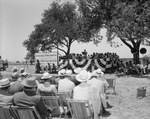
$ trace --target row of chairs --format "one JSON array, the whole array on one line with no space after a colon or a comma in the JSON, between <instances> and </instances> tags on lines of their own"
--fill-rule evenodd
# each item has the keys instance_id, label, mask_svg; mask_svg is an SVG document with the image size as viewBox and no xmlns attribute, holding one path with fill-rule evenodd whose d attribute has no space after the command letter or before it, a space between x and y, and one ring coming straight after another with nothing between
<instances>
[{"instance_id":1,"label":"row of chairs","mask_svg":"<svg viewBox=\"0 0 150 119\"><path fill-rule=\"evenodd\" d=\"M68 107L66 108L62 105L60 104L59 99L60 99L59 96L43 96L43 99L47 106L51 108L51 113L49 113L47 117L48 119L52 119L52 118L56 117L60 119L62 118L67 119L71 118L74 119L92 119L93 117L92 112L89 105L86 104L89 104L85 101L82 101L70 99L66 99ZM38 112L35 107L21 107L10 105L1 105L0 108L0 119L42 119L39 113ZM68 117L67 112L70 111L71 115L71 117ZM87 106L89 110L89 112L87 112L87 111Z\"/></svg>"},{"instance_id":2,"label":"row of chairs","mask_svg":"<svg viewBox=\"0 0 150 119\"><path fill-rule=\"evenodd\" d=\"M52 118L56 117L60 119L62 118L67 119L71 118L74 119L94 119L94 115L91 110L89 103L85 101L82 101L71 99L69 94L65 92L58 92L56 96L42 96L44 103L51 109L51 113L48 113L47 116L48 119L52 119ZM42 119L40 115L36 109L35 107L21 107L10 105L12 104L8 105L0 104L0 119ZM115 94L115 84L116 80L115 79L111 80L112 79L107 79L108 84L109 82L109 87L107 88L112 88L114 91ZM69 113L72 115L68 116L68 114Z\"/></svg>"}]
</instances>

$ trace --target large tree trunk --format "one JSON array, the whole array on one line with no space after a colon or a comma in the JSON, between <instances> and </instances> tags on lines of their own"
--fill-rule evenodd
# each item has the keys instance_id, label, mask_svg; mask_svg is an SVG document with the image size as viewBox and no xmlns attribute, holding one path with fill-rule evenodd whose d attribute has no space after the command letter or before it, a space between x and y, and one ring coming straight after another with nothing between
<instances>
[{"instance_id":1,"label":"large tree trunk","mask_svg":"<svg viewBox=\"0 0 150 119\"><path fill-rule=\"evenodd\" d=\"M139 50L138 52L133 54L133 60L135 64L139 64Z\"/></svg>"},{"instance_id":2,"label":"large tree trunk","mask_svg":"<svg viewBox=\"0 0 150 119\"><path fill-rule=\"evenodd\" d=\"M139 64L140 59L139 56L140 52L139 51L140 46L140 42L137 42L134 46L134 48L132 50L134 49L136 51L132 53L133 55L133 60L135 64Z\"/></svg>"}]
</instances>

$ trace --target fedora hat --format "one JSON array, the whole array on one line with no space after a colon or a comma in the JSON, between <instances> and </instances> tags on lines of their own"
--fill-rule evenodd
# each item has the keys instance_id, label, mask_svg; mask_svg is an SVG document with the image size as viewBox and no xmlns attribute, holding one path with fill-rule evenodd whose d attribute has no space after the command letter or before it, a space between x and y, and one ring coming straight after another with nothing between
<instances>
[{"instance_id":1,"label":"fedora hat","mask_svg":"<svg viewBox=\"0 0 150 119\"><path fill-rule=\"evenodd\" d=\"M26 71L22 73L21 72L21 76L27 76L31 74L26 72Z\"/></svg>"},{"instance_id":2,"label":"fedora hat","mask_svg":"<svg viewBox=\"0 0 150 119\"><path fill-rule=\"evenodd\" d=\"M80 73L83 69L79 67L80 68L75 68L74 71L76 74Z\"/></svg>"},{"instance_id":3,"label":"fedora hat","mask_svg":"<svg viewBox=\"0 0 150 119\"><path fill-rule=\"evenodd\" d=\"M22 81L21 84L27 87L37 87L37 82L35 77L33 76L28 78L27 78Z\"/></svg>"},{"instance_id":4,"label":"fedora hat","mask_svg":"<svg viewBox=\"0 0 150 119\"><path fill-rule=\"evenodd\" d=\"M91 73L86 71L84 68L80 73L76 75L76 80L80 82L84 82L90 79L91 75Z\"/></svg>"},{"instance_id":5,"label":"fedora hat","mask_svg":"<svg viewBox=\"0 0 150 119\"><path fill-rule=\"evenodd\" d=\"M104 74L101 69L98 69L94 71L96 72L96 73L100 75L104 75Z\"/></svg>"},{"instance_id":6,"label":"fedora hat","mask_svg":"<svg viewBox=\"0 0 150 119\"><path fill-rule=\"evenodd\" d=\"M21 67L23 68L20 68L20 73L23 74L21 73L26 72L25 68Z\"/></svg>"},{"instance_id":7,"label":"fedora hat","mask_svg":"<svg viewBox=\"0 0 150 119\"><path fill-rule=\"evenodd\" d=\"M58 73L58 75L63 76L65 74L66 70L65 69L61 69Z\"/></svg>"},{"instance_id":8,"label":"fedora hat","mask_svg":"<svg viewBox=\"0 0 150 119\"><path fill-rule=\"evenodd\" d=\"M72 72L72 70L66 70L64 74L66 76L71 76Z\"/></svg>"},{"instance_id":9,"label":"fedora hat","mask_svg":"<svg viewBox=\"0 0 150 119\"><path fill-rule=\"evenodd\" d=\"M19 69L15 66L12 68L12 72L17 72L18 70Z\"/></svg>"},{"instance_id":10,"label":"fedora hat","mask_svg":"<svg viewBox=\"0 0 150 119\"><path fill-rule=\"evenodd\" d=\"M43 79L48 79L52 77L48 72L43 73L43 76L40 78Z\"/></svg>"},{"instance_id":11,"label":"fedora hat","mask_svg":"<svg viewBox=\"0 0 150 119\"><path fill-rule=\"evenodd\" d=\"M1 79L0 82L0 88L2 88L10 86L10 80L7 78L3 78L5 79Z\"/></svg>"}]
</instances>

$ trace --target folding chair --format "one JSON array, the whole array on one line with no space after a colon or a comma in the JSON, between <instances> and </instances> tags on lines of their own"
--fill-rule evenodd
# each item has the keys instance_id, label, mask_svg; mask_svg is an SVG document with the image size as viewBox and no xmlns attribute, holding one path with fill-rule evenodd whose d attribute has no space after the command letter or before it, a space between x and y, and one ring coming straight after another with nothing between
<instances>
[{"instance_id":1,"label":"folding chair","mask_svg":"<svg viewBox=\"0 0 150 119\"><path fill-rule=\"evenodd\" d=\"M63 106L59 100L59 97L57 96L42 96L42 98L44 102L47 106L48 107L51 109L50 118L55 117L59 117L57 118L61 119L61 117L65 117L63 118L68 119L67 115Z\"/></svg>"},{"instance_id":2,"label":"folding chair","mask_svg":"<svg viewBox=\"0 0 150 119\"><path fill-rule=\"evenodd\" d=\"M14 119L10 111L10 108L9 107L11 106L7 105L1 105L0 103L0 119Z\"/></svg>"},{"instance_id":3,"label":"folding chair","mask_svg":"<svg viewBox=\"0 0 150 119\"><path fill-rule=\"evenodd\" d=\"M57 92L56 95L59 96L59 100L63 106L68 106L67 101L66 99L70 99L71 98L68 92Z\"/></svg>"},{"instance_id":4,"label":"folding chair","mask_svg":"<svg viewBox=\"0 0 150 119\"><path fill-rule=\"evenodd\" d=\"M17 117L14 119L42 119L40 115L34 106L32 107L22 107L14 106L10 106L10 109L13 115L13 117Z\"/></svg>"},{"instance_id":5,"label":"folding chair","mask_svg":"<svg viewBox=\"0 0 150 119\"><path fill-rule=\"evenodd\" d=\"M110 89L111 89L115 92L113 93L116 94L115 89L116 82L116 78L110 78L105 80L108 82L109 86L108 85L107 90Z\"/></svg>"},{"instance_id":6,"label":"folding chair","mask_svg":"<svg viewBox=\"0 0 150 119\"><path fill-rule=\"evenodd\" d=\"M81 101L81 100L67 99L68 107L70 108L73 119L94 119L93 116L93 114L89 104L88 101L83 101L85 100Z\"/></svg>"}]
</instances>

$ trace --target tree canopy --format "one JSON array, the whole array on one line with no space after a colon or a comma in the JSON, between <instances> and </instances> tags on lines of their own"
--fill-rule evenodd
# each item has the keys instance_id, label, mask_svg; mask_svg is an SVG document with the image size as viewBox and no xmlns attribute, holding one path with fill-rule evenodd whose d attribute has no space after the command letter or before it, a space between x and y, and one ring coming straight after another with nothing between
<instances>
[{"instance_id":1,"label":"tree canopy","mask_svg":"<svg viewBox=\"0 0 150 119\"><path fill-rule=\"evenodd\" d=\"M35 26L35 30L30 34L29 39L25 40L23 44L27 49L29 51L34 53L38 51L40 46L40 50L44 51L48 50L57 49L63 52L67 55L71 52L70 51L71 45L74 41L79 39L81 33L80 20L76 10L76 5L73 3L68 2L61 4L58 2L53 2L47 10L46 9L42 15L41 23L36 25Z\"/></svg>"},{"instance_id":2,"label":"tree canopy","mask_svg":"<svg viewBox=\"0 0 150 119\"><path fill-rule=\"evenodd\" d=\"M89 27L89 31L92 31L97 32L102 28L106 28L107 30L107 35L108 41L114 41L116 37L120 38L121 41L131 49L131 53L133 53L135 63L139 63L139 48L141 43L146 40L150 38L150 1L146 0L130 0L132 1L126 0L78 0L77 1L79 5L79 9L84 18L85 19L86 19L88 23L90 23L92 27Z\"/></svg>"}]
</instances>

